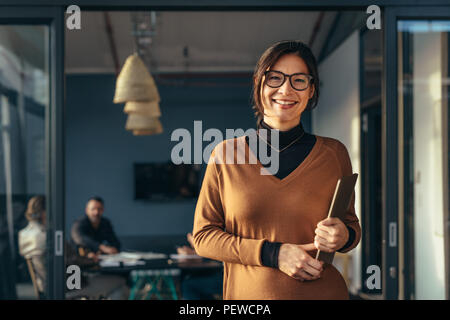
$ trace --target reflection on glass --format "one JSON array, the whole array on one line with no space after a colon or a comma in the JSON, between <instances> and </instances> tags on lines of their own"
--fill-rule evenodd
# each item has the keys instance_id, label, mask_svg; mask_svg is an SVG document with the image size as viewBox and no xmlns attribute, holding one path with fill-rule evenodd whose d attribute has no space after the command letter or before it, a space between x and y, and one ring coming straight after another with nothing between
<instances>
[{"instance_id":1,"label":"reflection on glass","mask_svg":"<svg viewBox=\"0 0 450 320\"><path fill-rule=\"evenodd\" d=\"M49 102L48 69L48 28L44 26L36 26L0 25L0 123L1 127L0 148L0 299L33 299L45 297L46 277L45 256L46 252L45 199L32 197L45 194L45 117ZM31 277L33 270L37 280L33 283ZM35 289L40 292L39 296L35 294Z\"/></svg>"},{"instance_id":2,"label":"reflection on glass","mask_svg":"<svg viewBox=\"0 0 450 320\"><path fill-rule=\"evenodd\" d=\"M405 148L404 152L405 198L405 218L409 228L404 229L408 237L405 264L410 286L406 298L427 299L445 299L445 279L443 207L444 201L444 167L443 156L443 143L446 127L443 117L447 102L443 98L443 91L448 89L448 61L449 57L448 44L450 21L402 21L398 23L399 35L399 51L400 83L399 102L404 114L404 134Z\"/></svg>"}]
</instances>

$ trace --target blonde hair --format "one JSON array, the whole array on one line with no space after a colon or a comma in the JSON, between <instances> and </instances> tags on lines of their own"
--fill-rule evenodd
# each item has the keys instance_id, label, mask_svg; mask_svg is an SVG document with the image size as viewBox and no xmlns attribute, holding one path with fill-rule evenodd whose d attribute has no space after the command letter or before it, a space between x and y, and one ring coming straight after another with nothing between
<instances>
[{"instance_id":1,"label":"blonde hair","mask_svg":"<svg viewBox=\"0 0 450 320\"><path fill-rule=\"evenodd\" d=\"M46 209L45 202L45 197L40 195L39 196L35 196L31 198L28 202L27 209L25 213L25 215L28 221L40 221L42 217L42 216Z\"/></svg>"}]
</instances>

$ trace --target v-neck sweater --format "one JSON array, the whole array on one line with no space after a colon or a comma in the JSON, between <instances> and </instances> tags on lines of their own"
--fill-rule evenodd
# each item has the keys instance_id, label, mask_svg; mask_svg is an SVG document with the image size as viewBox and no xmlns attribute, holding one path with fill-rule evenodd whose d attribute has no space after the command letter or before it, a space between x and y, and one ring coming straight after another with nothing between
<instances>
[{"instance_id":1,"label":"v-neck sweater","mask_svg":"<svg viewBox=\"0 0 450 320\"><path fill-rule=\"evenodd\" d=\"M352 174L351 162L346 147L337 140L319 136L311 151L302 163L282 180L270 174L257 159L243 137L224 140L215 147L211 154L202 185L195 211L193 234L195 249L199 255L224 262L224 299L348 299L348 291L344 280L334 265L326 265L320 279L302 282L291 277L277 269L263 266L261 256L261 249L265 241L297 244L313 243L315 235L314 231L318 222L326 218L337 181L340 177ZM351 250L358 244L361 234L358 218L354 212L354 194L343 222L354 229L356 234L353 244L346 248L343 252ZM233 163L227 163L227 149L232 155ZM311 256L315 256L316 249L308 252ZM246 159L244 163L237 162L242 158Z\"/></svg>"},{"instance_id":2,"label":"v-neck sweater","mask_svg":"<svg viewBox=\"0 0 450 320\"><path fill-rule=\"evenodd\" d=\"M282 150L279 153L279 166L278 171L274 174L277 178L282 179L289 175L307 156L312 149L316 141L316 137L313 135L305 132L301 122L294 127L286 131L274 129L267 124L262 119L257 126L258 130L265 129L267 133L265 142L261 139L257 139L257 144L252 150L256 157L259 155L258 149L261 147L266 148L269 158L272 152L276 152L267 143L271 144L271 130L275 130L278 132L279 140L279 146L278 150ZM249 138L247 135L246 140L249 144ZM270 164L264 165L267 166Z\"/></svg>"},{"instance_id":3,"label":"v-neck sweater","mask_svg":"<svg viewBox=\"0 0 450 320\"><path fill-rule=\"evenodd\" d=\"M246 140L255 155L259 158L258 148L266 148L269 158L272 151L277 153L269 146L272 144L270 130L277 130L279 138L279 166L278 171L274 174L277 178L282 179L289 175L297 167L301 164L311 151L316 141L316 136L306 133L301 122L297 125L290 129L285 131L274 129L263 120L260 120L257 125L258 130L262 129L266 129L266 142L262 139L257 139L257 145L249 144L249 136L246 136ZM278 268L278 254L282 243L265 241L261 251L261 257L263 265L269 267ZM337 251L341 252L353 243L355 235L354 231L351 227L347 226L349 237L345 245ZM267 167L270 166L270 162L263 166Z\"/></svg>"}]
</instances>

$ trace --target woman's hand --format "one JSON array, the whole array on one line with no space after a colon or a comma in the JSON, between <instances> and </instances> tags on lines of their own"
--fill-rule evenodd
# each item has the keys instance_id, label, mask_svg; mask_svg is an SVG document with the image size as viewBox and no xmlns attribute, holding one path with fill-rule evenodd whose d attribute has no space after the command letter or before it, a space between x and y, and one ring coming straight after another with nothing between
<instances>
[{"instance_id":1,"label":"woman's hand","mask_svg":"<svg viewBox=\"0 0 450 320\"><path fill-rule=\"evenodd\" d=\"M317 260L311 257L306 251L315 250L314 243L304 245L286 244L282 244L279 250L278 262L278 266L280 270L291 277L301 281L308 280L314 280L320 278L321 273L323 270L323 262Z\"/></svg>"},{"instance_id":2,"label":"woman's hand","mask_svg":"<svg viewBox=\"0 0 450 320\"><path fill-rule=\"evenodd\" d=\"M340 249L345 245L348 240L349 234L348 230L344 223L338 218L328 218L319 222L315 231L316 237L315 235L314 244L315 248L325 252L334 252Z\"/></svg>"}]
</instances>

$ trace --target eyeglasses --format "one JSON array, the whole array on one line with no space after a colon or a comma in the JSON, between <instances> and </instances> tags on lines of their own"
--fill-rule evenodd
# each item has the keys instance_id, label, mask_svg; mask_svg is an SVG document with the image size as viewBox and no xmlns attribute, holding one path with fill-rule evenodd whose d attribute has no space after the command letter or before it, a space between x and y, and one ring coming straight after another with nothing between
<instances>
[{"instance_id":1,"label":"eyeglasses","mask_svg":"<svg viewBox=\"0 0 450 320\"><path fill-rule=\"evenodd\" d=\"M265 79L265 84L272 88L278 88L282 86L288 77L291 86L294 90L301 91L306 90L309 86L313 79L311 75L303 73L297 73L289 75L283 73L279 71L264 71Z\"/></svg>"}]
</instances>

